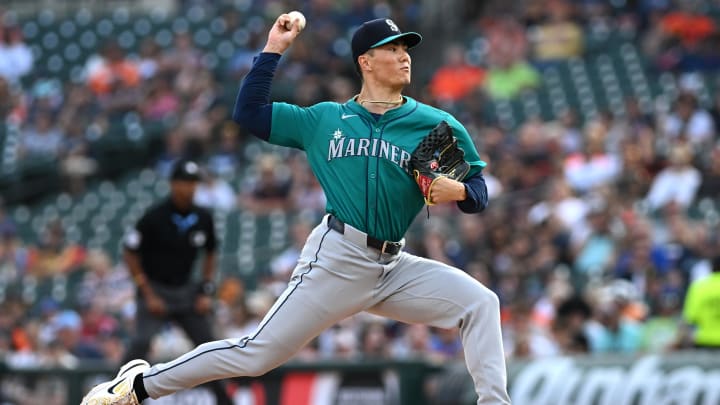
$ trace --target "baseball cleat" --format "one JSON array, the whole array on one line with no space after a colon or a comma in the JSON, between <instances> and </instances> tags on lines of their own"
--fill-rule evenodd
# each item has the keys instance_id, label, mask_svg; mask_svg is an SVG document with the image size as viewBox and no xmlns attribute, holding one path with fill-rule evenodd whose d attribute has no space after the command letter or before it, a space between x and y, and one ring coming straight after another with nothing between
<instances>
[{"instance_id":1,"label":"baseball cleat","mask_svg":"<svg viewBox=\"0 0 720 405\"><path fill-rule=\"evenodd\" d=\"M151 367L145 360L135 359L122 366L116 377L112 380L95 386L84 398L80 405L140 405L133 388L133 383L136 376Z\"/></svg>"}]
</instances>

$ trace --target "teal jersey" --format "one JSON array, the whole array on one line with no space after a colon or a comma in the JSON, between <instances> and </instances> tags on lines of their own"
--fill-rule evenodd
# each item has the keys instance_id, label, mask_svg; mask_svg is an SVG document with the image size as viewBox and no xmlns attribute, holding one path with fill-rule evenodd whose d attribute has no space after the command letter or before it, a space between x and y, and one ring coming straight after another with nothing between
<instances>
[{"instance_id":1,"label":"teal jersey","mask_svg":"<svg viewBox=\"0 0 720 405\"><path fill-rule=\"evenodd\" d=\"M466 129L448 113L405 97L406 101L402 106L387 112L377 121L368 111L353 100L344 103L324 102L306 108L286 103L273 103L270 143L305 150L309 163L327 198L326 210L342 221L378 239L396 241L402 239L412 222L424 205L424 199L410 171L409 165L410 155L422 139L442 120L446 120L452 128L460 146L465 151L465 160L472 166L468 176L476 175L487 164L481 160Z\"/></svg>"}]
</instances>

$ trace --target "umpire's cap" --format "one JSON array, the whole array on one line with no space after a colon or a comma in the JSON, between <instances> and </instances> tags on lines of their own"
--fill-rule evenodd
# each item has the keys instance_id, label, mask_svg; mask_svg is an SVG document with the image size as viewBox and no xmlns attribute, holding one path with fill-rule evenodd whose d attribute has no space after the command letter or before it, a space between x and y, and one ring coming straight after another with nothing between
<instances>
[{"instance_id":1,"label":"umpire's cap","mask_svg":"<svg viewBox=\"0 0 720 405\"><path fill-rule=\"evenodd\" d=\"M200 168L198 164L191 160L181 159L174 164L173 169L171 173L170 180L191 181L198 181L201 179Z\"/></svg>"},{"instance_id":2,"label":"umpire's cap","mask_svg":"<svg viewBox=\"0 0 720 405\"><path fill-rule=\"evenodd\" d=\"M371 49L391 42L399 39L411 48L419 44L422 39L421 35L415 32L407 32L403 33L391 19L381 18L363 23L354 33L351 41L354 63L357 64L358 57Z\"/></svg>"}]
</instances>

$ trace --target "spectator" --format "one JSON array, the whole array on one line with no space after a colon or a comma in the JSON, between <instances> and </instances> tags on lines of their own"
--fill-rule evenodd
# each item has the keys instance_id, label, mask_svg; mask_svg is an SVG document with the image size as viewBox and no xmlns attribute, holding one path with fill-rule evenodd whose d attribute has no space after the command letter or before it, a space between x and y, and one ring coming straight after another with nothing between
<instances>
[{"instance_id":1,"label":"spectator","mask_svg":"<svg viewBox=\"0 0 720 405\"><path fill-rule=\"evenodd\" d=\"M223 124L220 128L220 139L217 147L208 158L207 166L209 170L224 178L230 178L236 175L240 168L240 136L238 127L235 123L228 121Z\"/></svg>"},{"instance_id":2,"label":"spectator","mask_svg":"<svg viewBox=\"0 0 720 405\"><path fill-rule=\"evenodd\" d=\"M547 189L545 199L532 206L528 213L528 219L534 223L540 223L547 220L557 221L563 229L569 231L578 227L584 226L585 218L589 208L587 202L577 197L564 179L553 179Z\"/></svg>"},{"instance_id":3,"label":"spectator","mask_svg":"<svg viewBox=\"0 0 720 405\"><path fill-rule=\"evenodd\" d=\"M546 124L548 130L553 136L555 143L559 145L561 151L565 154L571 154L580 152L582 145L582 133L579 128L578 115L576 111L572 109L567 109L561 113L557 121Z\"/></svg>"},{"instance_id":4,"label":"spectator","mask_svg":"<svg viewBox=\"0 0 720 405\"><path fill-rule=\"evenodd\" d=\"M15 222L7 213L6 208L5 201L0 196L0 236L5 237L15 237L17 230L17 226Z\"/></svg>"},{"instance_id":5,"label":"spectator","mask_svg":"<svg viewBox=\"0 0 720 405\"><path fill-rule=\"evenodd\" d=\"M139 52L139 59L137 64L140 77L144 80L149 80L155 77L160 69L160 48L153 38L146 38L141 42Z\"/></svg>"},{"instance_id":6,"label":"spectator","mask_svg":"<svg viewBox=\"0 0 720 405\"><path fill-rule=\"evenodd\" d=\"M308 166L306 158L301 156L297 156L289 162L293 174L291 195L293 207L300 215L312 217L318 217L323 214L326 206L326 197L317 179Z\"/></svg>"},{"instance_id":7,"label":"spectator","mask_svg":"<svg viewBox=\"0 0 720 405\"><path fill-rule=\"evenodd\" d=\"M374 322L371 321L364 324L359 334L360 346L360 353L363 359L385 359L389 357L390 349L388 336L387 335L383 323L378 321Z\"/></svg>"},{"instance_id":8,"label":"spectator","mask_svg":"<svg viewBox=\"0 0 720 405\"><path fill-rule=\"evenodd\" d=\"M198 185L194 197L194 201L196 205L213 210L225 212L231 211L236 207L237 203L235 192L228 182L222 178L219 174L213 170L207 170L202 180Z\"/></svg>"},{"instance_id":9,"label":"spectator","mask_svg":"<svg viewBox=\"0 0 720 405\"><path fill-rule=\"evenodd\" d=\"M186 132L189 138L199 141L204 146L208 144L211 136L214 123L210 121L213 116L212 111L218 96L217 93L217 86L214 79L209 71L194 72L191 84L187 90L187 94L180 93L186 102L184 111L179 123Z\"/></svg>"},{"instance_id":10,"label":"spectator","mask_svg":"<svg viewBox=\"0 0 720 405\"><path fill-rule=\"evenodd\" d=\"M573 13L573 3L566 0L551 0L546 3L547 20L540 23L528 33L533 49L533 61L540 67L551 65L558 61L579 57L583 51L584 34L580 26L572 19Z\"/></svg>"},{"instance_id":11,"label":"spectator","mask_svg":"<svg viewBox=\"0 0 720 405\"><path fill-rule=\"evenodd\" d=\"M675 145L670 152L670 166L662 170L654 179L646 199L649 206L652 210L660 209L672 202L677 204L682 209L687 209L693 201L702 180L701 172L692 166L692 152L688 145Z\"/></svg>"},{"instance_id":12,"label":"spectator","mask_svg":"<svg viewBox=\"0 0 720 405\"><path fill-rule=\"evenodd\" d=\"M0 77L0 118L4 120L5 118L10 116L11 112L16 108L17 98L6 78Z\"/></svg>"},{"instance_id":13,"label":"spectator","mask_svg":"<svg viewBox=\"0 0 720 405\"><path fill-rule=\"evenodd\" d=\"M175 163L186 155L187 143L185 133L179 128L177 127L170 130L165 137L164 142L164 150L159 155L155 164L155 169L162 178L169 178L173 167Z\"/></svg>"},{"instance_id":14,"label":"spectator","mask_svg":"<svg viewBox=\"0 0 720 405\"><path fill-rule=\"evenodd\" d=\"M592 308L584 298L576 294L574 294L558 304L553 322L553 329L555 334L565 332L565 340L560 342L559 345L563 353L568 354L573 354L588 353L590 349L587 333L587 327L592 315ZM560 331L556 330L559 328L563 329Z\"/></svg>"},{"instance_id":15,"label":"spectator","mask_svg":"<svg viewBox=\"0 0 720 405\"><path fill-rule=\"evenodd\" d=\"M697 199L702 200L707 198L714 199L717 195L717 190L720 190L720 146L716 146L711 150L709 157L709 162L702 172L701 175L701 182L700 187L697 193Z\"/></svg>"},{"instance_id":16,"label":"spectator","mask_svg":"<svg viewBox=\"0 0 720 405\"><path fill-rule=\"evenodd\" d=\"M488 70L487 77L485 83L485 89L491 98L498 99L511 99L520 95L523 91L537 87L540 82L540 77L533 67L524 61L517 61L508 59L499 60L497 64L492 66Z\"/></svg>"},{"instance_id":17,"label":"spectator","mask_svg":"<svg viewBox=\"0 0 720 405\"><path fill-rule=\"evenodd\" d=\"M715 130L713 118L706 110L699 107L696 96L690 93L684 92L679 95L676 100L673 109L668 116L664 117L661 124L661 136L664 141L668 143L683 142L689 142L695 149L700 149L712 143L715 137Z\"/></svg>"},{"instance_id":18,"label":"spectator","mask_svg":"<svg viewBox=\"0 0 720 405\"><path fill-rule=\"evenodd\" d=\"M695 347L699 348L716 349L720 348L720 317L718 314L720 307L716 304L720 299L720 256L716 255L712 262L712 275L696 281L691 284L686 296L683 309L683 316L686 322L694 328L692 338Z\"/></svg>"},{"instance_id":19,"label":"spectator","mask_svg":"<svg viewBox=\"0 0 720 405\"><path fill-rule=\"evenodd\" d=\"M31 89L29 96L30 101L28 114L31 120L35 118L35 115L39 112L46 112L55 117L61 110L65 101L66 96L63 91L62 85L58 79L49 79L47 80L38 80ZM63 122L59 116L57 121Z\"/></svg>"},{"instance_id":20,"label":"spectator","mask_svg":"<svg viewBox=\"0 0 720 405\"><path fill-rule=\"evenodd\" d=\"M64 310L55 316L52 320L52 327L55 331L55 337L56 341L50 344L56 344L79 360L86 359L103 359L102 353L93 343L83 340L82 336L83 320L77 312L70 310Z\"/></svg>"},{"instance_id":21,"label":"spectator","mask_svg":"<svg viewBox=\"0 0 720 405\"><path fill-rule=\"evenodd\" d=\"M608 202L599 197L595 197L589 202L588 217L588 227L574 228L571 234L571 243L574 254L574 260L573 264L574 276L579 278L585 282L602 277L607 270L611 268L616 252L616 240L611 232L610 225L612 219L612 212Z\"/></svg>"},{"instance_id":22,"label":"spectator","mask_svg":"<svg viewBox=\"0 0 720 405\"><path fill-rule=\"evenodd\" d=\"M62 145L64 141L64 135L61 129L54 120L51 114L43 111L38 113L35 118L35 124L31 127L27 127L22 133L21 150L21 154L33 157L57 158L61 151Z\"/></svg>"},{"instance_id":23,"label":"spectator","mask_svg":"<svg viewBox=\"0 0 720 405\"><path fill-rule=\"evenodd\" d=\"M646 320L642 326L642 331L641 350L652 353L666 353L674 349L679 348L680 342L680 326L682 303L680 294L671 292L666 292L661 295L656 309L653 315Z\"/></svg>"},{"instance_id":24,"label":"spectator","mask_svg":"<svg viewBox=\"0 0 720 405\"><path fill-rule=\"evenodd\" d=\"M559 349L546 330L537 325L532 319L531 307L528 303L520 301L514 306L510 318L504 325L504 346L507 354L515 358L524 359L554 355L559 355Z\"/></svg>"},{"instance_id":25,"label":"spectator","mask_svg":"<svg viewBox=\"0 0 720 405\"><path fill-rule=\"evenodd\" d=\"M85 261L86 270L79 288L77 300L79 304L84 307L96 308L106 313L123 316L131 310L133 305L135 290L128 270L120 265L113 265L110 258L105 252L98 250L90 250Z\"/></svg>"},{"instance_id":26,"label":"spectator","mask_svg":"<svg viewBox=\"0 0 720 405\"><path fill-rule=\"evenodd\" d=\"M696 45L716 31L716 27L712 18L695 9L698 6L689 2L687 3L679 3L680 9L669 12L664 15L660 21L660 25L665 32L670 35L679 38L683 46L690 48Z\"/></svg>"},{"instance_id":27,"label":"spectator","mask_svg":"<svg viewBox=\"0 0 720 405\"><path fill-rule=\"evenodd\" d=\"M11 83L17 83L22 77L27 75L33 69L34 61L33 55L29 47L23 40L21 26L15 25L3 26L0 21L0 76Z\"/></svg>"},{"instance_id":28,"label":"spectator","mask_svg":"<svg viewBox=\"0 0 720 405\"><path fill-rule=\"evenodd\" d=\"M274 210L289 208L290 198L289 200L292 183L292 178L284 170L288 168L275 157L271 155L263 155L255 162L256 176L250 180L250 185L242 187L241 202L244 207L249 210L258 214L266 214Z\"/></svg>"},{"instance_id":29,"label":"spectator","mask_svg":"<svg viewBox=\"0 0 720 405\"><path fill-rule=\"evenodd\" d=\"M67 241L64 228L59 220L48 222L45 227L36 246L30 249L29 264L29 273L37 277L47 277L64 274L77 270L81 267L84 262L86 255L85 249L81 246Z\"/></svg>"},{"instance_id":30,"label":"spectator","mask_svg":"<svg viewBox=\"0 0 720 405\"><path fill-rule=\"evenodd\" d=\"M586 142L583 153L575 153L570 155L565 159L564 166L565 177L572 188L581 193L587 192L597 187L609 184L618 176L622 168L621 162L618 157L605 151L604 148L606 133L606 129L600 122L591 122L586 129Z\"/></svg>"},{"instance_id":31,"label":"spectator","mask_svg":"<svg viewBox=\"0 0 720 405\"><path fill-rule=\"evenodd\" d=\"M458 328L431 328L432 332L430 338L428 350L428 358L439 363L462 359L463 355L462 344Z\"/></svg>"},{"instance_id":32,"label":"spectator","mask_svg":"<svg viewBox=\"0 0 720 405\"><path fill-rule=\"evenodd\" d=\"M17 234L17 227L10 217L6 215L3 201L0 198L0 284L8 285L18 280L27 273L28 265L28 251L23 245Z\"/></svg>"},{"instance_id":33,"label":"spectator","mask_svg":"<svg viewBox=\"0 0 720 405\"><path fill-rule=\"evenodd\" d=\"M431 93L435 99L442 103L449 102L455 102L464 98L474 90L483 84L485 76L485 72L479 67L468 63L465 56L465 49L461 46L456 44L448 46L445 50L445 64L436 70L429 84Z\"/></svg>"},{"instance_id":34,"label":"spectator","mask_svg":"<svg viewBox=\"0 0 720 405\"><path fill-rule=\"evenodd\" d=\"M307 221L300 219L291 225L291 245L271 260L269 265L271 273L274 279L282 282L282 289L285 285L296 265L299 258L303 246L312 229L312 225Z\"/></svg>"},{"instance_id":35,"label":"spectator","mask_svg":"<svg viewBox=\"0 0 720 405\"><path fill-rule=\"evenodd\" d=\"M67 188L72 194L77 195L85 191L86 185L86 180L97 172L98 168L98 162L89 155L89 146L82 126L80 122L75 120L68 123L65 128L65 135L62 146L60 156L61 161L60 168L67 181Z\"/></svg>"},{"instance_id":36,"label":"spectator","mask_svg":"<svg viewBox=\"0 0 720 405\"><path fill-rule=\"evenodd\" d=\"M394 358L407 359L418 359L426 356L430 345L430 329L427 325L421 324L409 324L404 326L404 330L399 339L396 339L391 349L391 353Z\"/></svg>"},{"instance_id":37,"label":"spectator","mask_svg":"<svg viewBox=\"0 0 720 405\"><path fill-rule=\"evenodd\" d=\"M182 71L192 72L201 67L201 54L193 44L192 38L188 32L178 32L175 37L172 46L165 49L160 58L160 71L172 73L177 77L180 82L190 78L179 74ZM180 84L178 89L182 90L185 86Z\"/></svg>"},{"instance_id":38,"label":"spectator","mask_svg":"<svg viewBox=\"0 0 720 405\"><path fill-rule=\"evenodd\" d=\"M171 83L171 78L167 76L161 75L156 77L151 81L149 91L145 98L141 107L141 112L144 118L151 121L160 121L174 116L179 111L180 105L180 100L177 94L173 91Z\"/></svg>"},{"instance_id":39,"label":"spectator","mask_svg":"<svg viewBox=\"0 0 720 405\"><path fill-rule=\"evenodd\" d=\"M526 62L526 42L519 25L513 19L503 18L487 27L488 43L487 61L488 69L484 87L491 98L500 99L513 99L527 89L538 87L540 77L533 67Z\"/></svg>"},{"instance_id":40,"label":"spectator","mask_svg":"<svg viewBox=\"0 0 720 405\"><path fill-rule=\"evenodd\" d=\"M126 58L122 50L116 42L108 42L103 49L101 55L97 55L89 60L86 66L89 87L97 96L108 96L124 89L136 88L140 83L140 74L137 65L133 62Z\"/></svg>"},{"instance_id":41,"label":"spectator","mask_svg":"<svg viewBox=\"0 0 720 405\"><path fill-rule=\"evenodd\" d=\"M640 348L642 333L640 325L635 321L622 316L622 308L620 303L614 301L613 297L603 297L596 306L595 320L587 327L591 353L617 353L632 354L637 352Z\"/></svg>"}]
</instances>

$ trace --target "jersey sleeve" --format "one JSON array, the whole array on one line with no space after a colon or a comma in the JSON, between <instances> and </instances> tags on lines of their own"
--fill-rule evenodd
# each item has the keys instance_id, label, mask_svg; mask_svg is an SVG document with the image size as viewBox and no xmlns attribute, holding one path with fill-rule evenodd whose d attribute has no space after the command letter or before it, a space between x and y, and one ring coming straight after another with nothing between
<instances>
[{"instance_id":1,"label":"jersey sleeve","mask_svg":"<svg viewBox=\"0 0 720 405\"><path fill-rule=\"evenodd\" d=\"M471 167L471 169L465 177L465 179L469 178L481 172L484 167L486 167L487 163L481 160L476 147L465 127L455 118L449 115L447 118L448 124L452 127L454 136L458 139L458 145L464 152L464 157L465 159Z\"/></svg>"},{"instance_id":2,"label":"jersey sleeve","mask_svg":"<svg viewBox=\"0 0 720 405\"><path fill-rule=\"evenodd\" d=\"M321 115L326 103L317 104L310 107L302 107L292 104L281 102L274 102L272 112L272 121L269 142L273 144L304 150L318 125Z\"/></svg>"}]
</instances>

